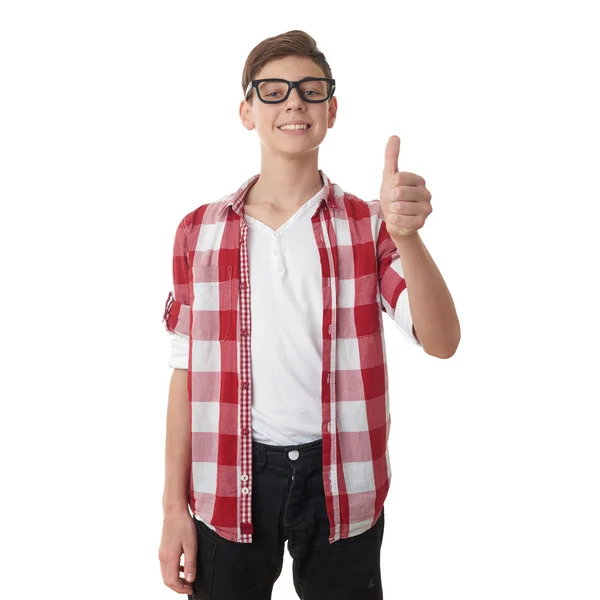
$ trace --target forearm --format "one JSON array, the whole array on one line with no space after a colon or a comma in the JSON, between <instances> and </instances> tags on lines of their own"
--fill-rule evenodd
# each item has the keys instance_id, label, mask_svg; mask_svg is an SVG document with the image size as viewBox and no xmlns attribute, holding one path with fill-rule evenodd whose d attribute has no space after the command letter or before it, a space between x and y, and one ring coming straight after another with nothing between
<instances>
[{"instance_id":1,"label":"forearm","mask_svg":"<svg viewBox=\"0 0 600 600\"><path fill-rule=\"evenodd\" d=\"M418 233L406 238L392 238L400 256L408 293L410 310L416 332L423 348L428 354L441 358L447 358L453 355L460 341L460 326L453 300L440 272L420 237Z\"/></svg>"},{"instance_id":2,"label":"forearm","mask_svg":"<svg viewBox=\"0 0 600 600\"><path fill-rule=\"evenodd\" d=\"M166 433L165 468L165 484L163 496L163 506L165 517L167 514L184 512L189 514L188 505L188 496L191 459L191 451L189 413L187 385L187 370L181 369L174 369L170 384L167 414Z\"/></svg>"}]
</instances>

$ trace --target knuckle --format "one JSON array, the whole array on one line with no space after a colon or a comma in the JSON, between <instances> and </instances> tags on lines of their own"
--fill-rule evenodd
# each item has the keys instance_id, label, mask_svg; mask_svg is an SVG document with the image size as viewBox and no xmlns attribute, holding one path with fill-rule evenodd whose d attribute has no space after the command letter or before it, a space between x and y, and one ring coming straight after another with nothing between
<instances>
[{"instance_id":1,"label":"knuckle","mask_svg":"<svg viewBox=\"0 0 600 600\"><path fill-rule=\"evenodd\" d=\"M197 540L192 538L185 541L182 545L184 553L185 553L189 554L197 549Z\"/></svg>"}]
</instances>

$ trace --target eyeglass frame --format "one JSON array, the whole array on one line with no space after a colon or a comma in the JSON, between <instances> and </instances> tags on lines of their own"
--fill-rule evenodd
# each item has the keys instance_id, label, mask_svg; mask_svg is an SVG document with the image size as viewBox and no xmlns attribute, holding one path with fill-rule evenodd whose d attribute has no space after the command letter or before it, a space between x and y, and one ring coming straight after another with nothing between
<instances>
[{"instance_id":1,"label":"eyeglass frame","mask_svg":"<svg viewBox=\"0 0 600 600\"><path fill-rule=\"evenodd\" d=\"M271 78L252 80L248 85L246 92L245 99L247 100L248 96L252 89L256 89L256 95L259 100L266 104L274 104L281 103L287 100L293 88L297 88L298 94L302 99L302 100L311 103L322 103L331 99L334 94L336 85L334 78L307 77L297 81L291 81L280 78ZM262 99L258 91L258 84L266 81L285 81L288 85L288 90L286 94L282 99L271 101L266 101ZM330 85L329 95L323 100L311 100L302 96L299 84L305 81L327 81Z\"/></svg>"}]
</instances>

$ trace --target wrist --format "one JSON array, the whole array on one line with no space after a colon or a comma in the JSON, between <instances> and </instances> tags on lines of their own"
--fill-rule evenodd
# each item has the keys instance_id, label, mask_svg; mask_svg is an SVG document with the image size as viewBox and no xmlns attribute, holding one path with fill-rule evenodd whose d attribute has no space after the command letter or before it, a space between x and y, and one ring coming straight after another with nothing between
<instances>
[{"instance_id":1,"label":"wrist","mask_svg":"<svg viewBox=\"0 0 600 600\"><path fill-rule=\"evenodd\" d=\"M163 513L165 517L170 516L175 516L183 514L190 515L189 508L187 501L163 501Z\"/></svg>"},{"instance_id":2,"label":"wrist","mask_svg":"<svg viewBox=\"0 0 600 600\"><path fill-rule=\"evenodd\" d=\"M418 231L408 235L394 235L390 234L390 236L392 240L396 245L405 243L406 242L414 241L414 240L418 239Z\"/></svg>"},{"instance_id":3,"label":"wrist","mask_svg":"<svg viewBox=\"0 0 600 600\"><path fill-rule=\"evenodd\" d=\"M177 509L172 509L164 510L163 515L163 520L168 520L179 519L192 516L188 508L189 507L184 507Z\"/></svg>"}]
</instances>

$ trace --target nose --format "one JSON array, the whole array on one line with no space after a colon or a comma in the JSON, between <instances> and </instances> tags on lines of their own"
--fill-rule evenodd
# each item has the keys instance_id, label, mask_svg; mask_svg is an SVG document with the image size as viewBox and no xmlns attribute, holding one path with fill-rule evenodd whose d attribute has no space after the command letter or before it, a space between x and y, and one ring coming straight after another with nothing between
<instances>
[{"instance_id":1,"label":"nose","mask_svg":"<svg viewBox=\"0 0 600 600\"><path fill-rule=\"evenodd\" d=\"M300 90L297 88L293 88L290 92L286 101L286 103L288 103L293 100L295 102L299 101L304 104L304 100L301 95Z\"/></svg>"}]
</instances>

